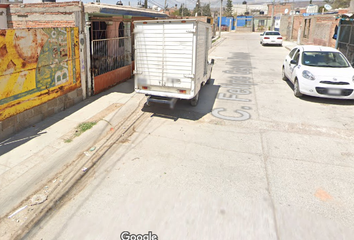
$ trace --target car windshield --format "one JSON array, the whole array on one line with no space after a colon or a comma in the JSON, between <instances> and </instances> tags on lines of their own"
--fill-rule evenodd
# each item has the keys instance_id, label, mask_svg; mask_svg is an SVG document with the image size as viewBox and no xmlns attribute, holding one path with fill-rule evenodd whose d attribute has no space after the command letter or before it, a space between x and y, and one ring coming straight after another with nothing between
<instances>
[{"instance_id":1,"label":"car windshield","mask_svg":"<svg viewBox=\"0 0 354 240\"><path fill-rule=\"evenodd\" d=\"M306 51L302 53L302 64L307 66L324 67L341 68L350 67L347 60L345 58L341 53L337 52L307 51Z\"/></svg>"},{"instance_id":2,"label":"car windshield","mask_svg":"<svg viewBox=\"0 0 354 240\"><path fill-rule=\"evenodd\" d=\"M280 35L280 33L278 32L266 32L265 35Z\"/></svg>"}]
</instances>

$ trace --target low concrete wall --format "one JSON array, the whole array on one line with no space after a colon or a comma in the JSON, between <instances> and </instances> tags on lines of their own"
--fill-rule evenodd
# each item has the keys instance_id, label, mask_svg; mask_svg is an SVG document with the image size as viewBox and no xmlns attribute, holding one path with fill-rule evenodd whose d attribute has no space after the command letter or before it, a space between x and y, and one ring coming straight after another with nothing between
<instances>
[{"instance_id":1,"label":"low concrete wall","mask_svg":"<svg viewBox=\"0 0 354 240\"><path fill-rule=\"evenodd\" d=\"M126 80L130 79L132 75L132 64L125 66L109 72L99 75L94 77L94 94L97 94L117 84Z\"/></svg>"},{"instance_id":2,"label":"low concrete wall","mask_svg":"<svg viewBox=\"0 0 354 240\"><path fill-rule=\"evenodd\" d=\"M46 118L64 110L78 103L83 100L82 88L78 88L73 91L59 97L51 100L40 105L34 107L2 121L0 121L0 142L10 137L18 132L39 122Z\"/></svg>"}]
</instances>

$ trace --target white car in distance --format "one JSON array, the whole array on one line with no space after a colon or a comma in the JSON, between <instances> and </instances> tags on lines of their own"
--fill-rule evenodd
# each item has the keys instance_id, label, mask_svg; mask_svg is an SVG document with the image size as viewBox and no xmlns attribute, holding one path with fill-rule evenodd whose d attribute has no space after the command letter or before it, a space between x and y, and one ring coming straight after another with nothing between
<instances>
[{"instance_id":1,"label":"white car in distance","mask_svg":"<svg viewBox=\"0 0 354 240\"><path fill-rule=\"evenodd\" d=\"M299 45L292 49L283 62L282 71L282 78L285 80L289 79L293 84L294 86L293 90L296 97L301 97L303 94L306 95L318 97L342 99L354 99L354 70L353 68L347 59L341 52L334 48L321 46L309 45Z\"/></svg>"},{"instance_id":2,"label":"white car in distance","mask_svg":"<svg viewBox=\"0 0 354 240\"><path fill-rule=\"evenodd\" d=\"M266 31L261 34L260 35L260 44L262 44L262 46L267 45L277 45L282 46L283 40L282 36L281 35L278 31Z\"/></svg>"}]
</instances>

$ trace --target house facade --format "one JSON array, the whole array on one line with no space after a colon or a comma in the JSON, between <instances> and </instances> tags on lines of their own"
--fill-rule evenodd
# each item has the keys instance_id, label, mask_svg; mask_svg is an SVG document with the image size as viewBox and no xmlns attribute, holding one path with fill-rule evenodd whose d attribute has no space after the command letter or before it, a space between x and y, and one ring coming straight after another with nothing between
<instances>
[{"instance_id":1,"label":"house facade","mask_svg":"<svg viewBox=\"0 0 354 240\"><path fill-rule=\"evenodd\" d=\"M131 78L133 69L133 46L132 25L134 20L164 18L168 16L157 11L127 7L94 3L84 4L75 0L74 2L16 3L0 5L6 13L6 20L2 22L0 33L0 135L2 139L49 116L61 111L90 96L101 92L114 85Z\"/></svg>"}]
</instances>

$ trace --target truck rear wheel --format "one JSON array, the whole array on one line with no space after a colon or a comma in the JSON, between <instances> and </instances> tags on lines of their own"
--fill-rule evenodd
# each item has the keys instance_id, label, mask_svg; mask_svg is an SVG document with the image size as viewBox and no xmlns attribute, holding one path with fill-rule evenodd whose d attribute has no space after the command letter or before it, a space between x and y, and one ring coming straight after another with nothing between
<instances>
[{"instance_id":1,"label":"truck rear wheel","mask_svg":"<svg viewBox=\"0 0 354 240\"><path fill-rule=\"evenodd\" d=\"M197 105L199 101L199 91L195 97L191 99L191 102L190 102L192 106L197 106Z\"/></svg>"}]
</instances>

